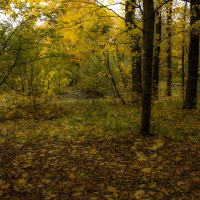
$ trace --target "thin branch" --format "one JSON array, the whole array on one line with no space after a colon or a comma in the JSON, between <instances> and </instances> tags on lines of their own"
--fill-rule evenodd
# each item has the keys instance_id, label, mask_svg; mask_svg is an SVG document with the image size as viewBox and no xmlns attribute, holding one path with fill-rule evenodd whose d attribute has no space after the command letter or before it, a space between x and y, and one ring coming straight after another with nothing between
<instances>
[{"instance_id":1,"label":"thin branch","mask_svg":"<svg viewBox=\"0 0 200 200\"><path fill-rule=\"evenodd\" d=\"M114 11L113 9L109 8L108 7L97 0L95 0L96 2L104 8L106 8L106 9L111 11L117 16L123 20L125 21L126 19ZM137 28L143 32L143 28L142 30L138 25L137 27L137 24L133 23L135 22L132 22L135 27L136 28ZM131 21L126 21L129 22Z\"/></svg>"},{"instance_id":2,"label":"thin branch","mask_svg":"<svg viewBox=\"0 0 200 200\"><path fill-rule=\"evenodd\" d=\"M9 1L10 0L8 0L4 3L6 4L1 7L0 8L1 9L3 10L3 8L4 10L7 5L8 5Z\"/></svg>"},{"instance_id":3,"label":"thin branch","mask_svg":"<svg viewBox=\"0 0 200 200\"><path fill-rule=\"evenodd\" d=\"M4 43L0 51L0 54L5 50L6 46L10 40L20 27L28 21L35 18L36 17L30 17L32 18L28 18L27 20L21 22L13 31L8 37Z\"/></svg>"},{"instance_id":4,"label":"thin branch","mask_svg":"<svg viewBox=\"0 0 200 200\"><path fill-rule=\"evenodd\" d=\"M27 61L23 62L20 63L22 64L26 64L31 63L36 61L45 59L50 58L55 58L53 57L58 58L63 56L59 55L57 56L51 56L41 57Z\"/></svg>"},{"instance_id":5,"label":"thin branch","mask_svg":"<svg viewBox=\"0 0 200 200\"><path fill-rule=\"evenodd\" d=\"M16 56L15 60L13 64L10 68L7 74L0 83L0 86L5 82L11 73L13 69L16 65L18 60L21 49L21 39L20 41L20 45Z\"/></svg>"},{"instance_id":6,"label":"thin branch","mask_svg":"<svg viewBox=\"0 0 200 200\"><path fill-rule=\"evenodd\" d=\"M172 0L164 0L164 2L155 9L154 12L155 13L166 4L171 1L174 1Z\"/></svg>"}]
</instances>

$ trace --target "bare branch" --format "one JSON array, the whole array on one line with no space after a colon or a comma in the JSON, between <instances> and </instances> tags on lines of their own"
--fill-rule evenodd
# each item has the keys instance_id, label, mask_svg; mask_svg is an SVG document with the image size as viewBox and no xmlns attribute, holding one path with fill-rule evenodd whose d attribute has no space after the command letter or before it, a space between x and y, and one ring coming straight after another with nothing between
<instances>
[{"instance_id":1,"label":"bare branch","mask_svg":"<svg viewBox=\"0 0 200 200\"><path fill-rule=\"evenodd\" d=\"M106 8L106 9L111 11L117 16L123 20L125 21L126 19L114 11L113 9L109 8L107 8L109 7L103 4L97 0L95 0L96 2L104 8ZM137 27L137 24L133 23L135 22L132 22L135 27L136 28L137 28L143 32L143 28L142 30L138 25ZM126 21L129 22L131 21Z\"/></svg>"},{"instance_id":2,"label":"bare branch","mask_svg":"<svg viewBox=\"0 0 200 200\"><path fill-rule=\"evenodd\" d=\"M16 56L15 60L13 64L10 68L7 74L0 83L0 86L5 82L11 73L13 69L16 65L18 60L21 49L21 39L20 41L20 45Z\"/></svg>"}]
</instances>

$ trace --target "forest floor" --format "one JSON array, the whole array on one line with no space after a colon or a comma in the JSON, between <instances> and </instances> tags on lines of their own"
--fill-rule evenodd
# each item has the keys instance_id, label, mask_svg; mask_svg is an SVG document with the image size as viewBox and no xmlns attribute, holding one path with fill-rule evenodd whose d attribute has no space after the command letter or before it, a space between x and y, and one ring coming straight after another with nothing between
<instances>
[{"instance_id":1,"label":"forest floor","mask_svg":"<svg viewBox=\"0 0 200 200\"><path fill-rule=\"evenodd\" d=\"M0 199L5 200L46 200L50 199L63 200L76 200L80 199L91 200L127 200L134 199L149 200L153 199L158 200L195 200L200 199L200 157L199 152L200 148L200 110L190 111L181 110L181 102L169 100L154 102L152 121L152 137L144 137L139 134L140 105L131 105L123 106L118 102L102 100L81 100L61 101L49 104L39 105L33 110L25 105L1 106L0 119Z\"/></svg>"}]
</instances>

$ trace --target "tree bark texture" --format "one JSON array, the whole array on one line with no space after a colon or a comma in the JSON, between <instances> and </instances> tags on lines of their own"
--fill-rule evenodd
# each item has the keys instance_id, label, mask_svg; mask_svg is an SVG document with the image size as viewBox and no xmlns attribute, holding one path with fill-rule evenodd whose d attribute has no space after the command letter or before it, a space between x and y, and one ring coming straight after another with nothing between
<instances>
[{"instance_id":1,"label":"tree bark texture","mask_svg":"<svg viewBox=\"0 0 200 200\"><path fill-rule=\"evenodd\" d=\"M139 43L140 39L140 35L138 34L134 36L131 36L130 39L131 44L132 62L132 93L141 94L142 92L142 56L141 47ZM136 4L136 0L126 0L125 7L125 22L127 30L130 31L134 29L135 27L135 18Z\"/></svg>"},{"instance_id":2,"label":"tree bark texture","mask_svg":"<svg viewBox=\"0 0 200 200\"><path fill-rule=\"evenodd\" d=\"M172 94L171 90L172 80L172 45L171 40L172 34L171 30L172 18L172 1L170 1L167 6L168 6L167 9L167 33L168 31L167 38L167 92L166 90L167 96L171 96Z\"/></svg>"},{"instance_id":3,"label":"tree bark texture","mask_svg":"<svg viewBox=\"0 0 200 200\"><path fill-rule=\"evenodd\" d=\"M153 95L154 99L158 99L159 80L159 76L160 60L160 51L161 35L161 14L158 10L155 14L156 14L156 18L155 33L155 43L154 58L153 75Z\"/></svg>"},{"instance_id":4,"label":"tree bark texture","mask_svg":"<svg viewBox=\"0 0 200 200\"><path fill-rule=\"evenodd\" d=\"M197 100L197 93L198 77L199 57L199 46L200 38L199 40L200 35L199 31L195 29L196 28L192 26L199 20L200 20L200 7L196 4L198 4L199 0L193 0L190 5L190 11L191 15L190 20L190 24L192 28L190 32L189 54L188 57L188 71L187 82L185 98L183 106L184 109L192 109L196 108Z\"/></svg>"},{"instance_id":5,"label":"tree bark texture","mask_svg":"<svg viewBox=\"0 0 200 200\"><path fill-rule=\"evenodd\" d=\"M182 92L182 96L184 102L185 90L185 62L186 48L185 39L185 35L183 35L182 46L181 63L182 61L181 74L181 78ZM183 29L187 28L186 27L185 24L186 20L187 6L187 2L185 2L185 4L183 16Z\"/></svg>"},{"instance_id":6,"label":"tree bark texture","mask_svg":"<svg viewBox=\"0 0 200 200\"><path fill-rule=\"evenodd\" d=\"M144 35L143 37L144 41L144 46L143 67L143 85L142 106L142 116L141 129L141 133L144 135L149 135L150 133L151 110L152 90L152 78L153 58L153 51L154 31L154 18L155 20L154 11L154 5L153 0L145 0L143 1L144 15L143 22Z\"/></svg>"}]
</instances>

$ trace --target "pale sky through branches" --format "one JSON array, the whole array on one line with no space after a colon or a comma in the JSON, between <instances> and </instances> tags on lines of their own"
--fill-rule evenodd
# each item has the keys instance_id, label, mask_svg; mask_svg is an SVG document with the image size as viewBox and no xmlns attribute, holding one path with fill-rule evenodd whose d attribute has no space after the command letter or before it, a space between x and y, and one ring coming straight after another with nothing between
<instances>
[{"instance_id":1,"label":"pale sky through branches","mask_svg":"<svg viewBox=\"0 0 200 200\"><path fill-rule=\"evenodd\" d=\"M121 4L122 0L112 0L114 1L108 0L102 0L103 4L106 5L111 5L107 7L109 7L109 8L114 10L116 13L120 14L122 11L120 2Z\"/></svg>"},{"instance_id":2,"label":"pale sky through branches","mask_svg":"<svg viewBox=\"0 0 200 200\"><path fill-rule=\"evenodd\" d=\"M100 2L101 2L109 8L116 12L118 14L122 14L122 10L120 2L121 3L124 1L122 0L100 0ZM176 4L177 3L183 2L180 0L174 0L173 2ZM108 5L110 6L107 6Z\"/></svg>"}]
</instances>

